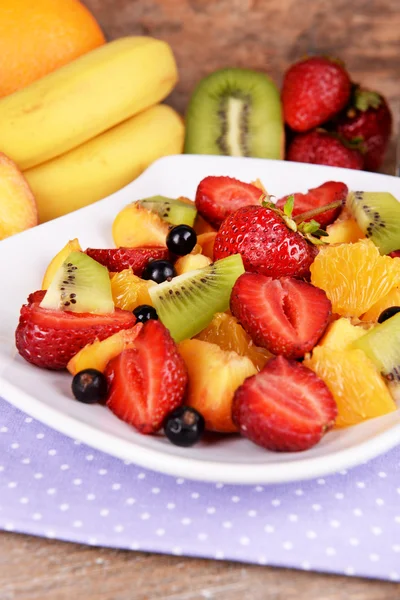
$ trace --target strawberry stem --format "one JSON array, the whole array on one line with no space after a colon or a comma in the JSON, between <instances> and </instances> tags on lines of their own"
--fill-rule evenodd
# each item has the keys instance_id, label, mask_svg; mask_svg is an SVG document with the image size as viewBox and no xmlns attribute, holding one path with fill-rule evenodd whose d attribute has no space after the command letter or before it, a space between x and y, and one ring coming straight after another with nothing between
<instances>
[{"instance_id":1,"label":"strawberry stem","mask_svg":"<svg viewBox=\"0 0 400 600\"><path fill-rule=\"evenodd\" d=\"M296 216L292 217L295 223L300 223L305 220L312 218L329 210L337 208L343 205L342 201L338 200L317 208L306 211Z\"/></svg>"}]
</instances>

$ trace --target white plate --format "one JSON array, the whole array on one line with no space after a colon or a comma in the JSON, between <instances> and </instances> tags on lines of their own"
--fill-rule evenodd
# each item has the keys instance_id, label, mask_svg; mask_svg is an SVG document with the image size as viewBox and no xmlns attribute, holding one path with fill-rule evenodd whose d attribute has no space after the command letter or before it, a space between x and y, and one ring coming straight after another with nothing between
<instances>
[{"instance_id":1,"label":"white plate","mask_svg":"<svg viewBox=\"0 0 400 600\"><path fill-rule=\"evenodd\" d=\"M46 371L32 366L15 354L14 335L20 308L29 293L40 288L42 276L49 261L70 238L77 237L83 247L113 247L111 224L118 211L130 201L157 194L175 197L183 195L193 198L198 182L207 175L230 175L249 182L259 177L268 191L278 197L296 191L305 191L328 180L344 181L352 190L389 191L400 200L400 179L379 174L295 163L254 159L187 155L170 157L157 161L140 177L122 190L100 202L0 242L1 285L0 310L0 395L19 408L57 430L109 454L132 461L142 466L169 474L194 479L242 484L284 482L316 477L356 465L390 449L400 441L400 411L347 429L328 433L319 444L305 453L274 453L266 451L239 437L231 436L212 442L202 443L190 449L177 448L160 436L144 436L116 418L108 409L100 406L88 406L72 400L70 389L71 378L68 374Z\"/></svg>"}]
</instances>

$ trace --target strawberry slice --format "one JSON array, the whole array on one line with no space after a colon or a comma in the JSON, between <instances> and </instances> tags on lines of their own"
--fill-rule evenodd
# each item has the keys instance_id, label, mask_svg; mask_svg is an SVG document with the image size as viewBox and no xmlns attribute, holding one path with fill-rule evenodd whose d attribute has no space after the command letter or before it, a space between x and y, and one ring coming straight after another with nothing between
<instances>
[{"instance_id":1,"label":"strawberry slice","mask_svg":"<svg viewBox=\"0 0 400 600\"><path fill-rule=\"evenodd\" d=\"M218 228L226 217L238 209L245 206L252 205L260 205L263 194L261 190L252 184L245 183L233 178L225 176L208 176L201 181L197 189L195 201L196 207L199 213L211 224Z\"/></svg>"},{"instance_id":2,"label":"strawberry slice","mask_svg":"<svg viewBox=\"0 0 400 600\"><path fill-rule=\"evenodd\" d=\"M400 250L398 250L391 252L389 255L390 257L395 258L400 258Z\"/></svg>"},{"instance_id":3,"label":"strawberry slice","mask_svg":"<svg viewBox=\"0 0 400 600\"><path fill-rule=\"evenodd\" d=\"M18 325L16 331L16 346L20 355L29 362L40 367L50 369L64 369L71 358L86 345L93 342L97 339L102 340L122 329L132 328L136 321L135 316L130 312L117 309L112 313L107 314L77 313L55 310L44 309L39 306L41 300L40 291L30 295L30 303L22 306Z\"/></svg>"},{"instance_id":4,"label":"strawberry slice","mask_svg":"<svg viewBox=\"0 0 400 600\"><path fill-rule=\"evenodd\" d=\"M303 281L288 277L276 279L257 274L245 273L237 279L232 291L230 305L231 311L251 337L256 345L265 348L275 355L280 354L288 358L299 358L312 349L319 339L327 326L331 313L331 303L323 290Z\"/></svg>"},{"instance_id":5,"label":"strawberry slice","mask_svg":"<svg viewBox=\"0 0 400 600\"><path fill-rule=\"evenodd\" d=\"M310 189L307 194L297 193L294 194L294 206L292 216L296 216L306 212L329 204L340 200L344 206L348 192L348 188L344 183L332 181L328 181L318 187ZM322 229L331 223L337 218L343 208L340 206L319 214L314 218L320 225ZM278 200L276 206L282 210L289 196L285 196ZM307 221L314 217L303 219Z\"/></svg>"},{"instance_id":6,"label":"strawberry slice","mask_svg":"<svg viewBox=\"0 0 400 600\"><path fill-rule=\"evenodd\" d=\"M120 272L126 269L131 268L136 276L141 276L148 263L152 260L165 259L169 259L169 253L167 247L155 246L150 247L135 248L123 247L112 249L95 249L89 248L84 252L89 256L107 268L111 272Z\"/></svg>"},{"instance_id":7,"label":"strawberry slice","mask_svg":"<svg viewBox=\"0 0 400 600\"><path fill-rule=\"evenodd\" d=\"M307 450L319 442L323 436L334 424L337 414L337 406L331 392L327 386L313 371L293 360L279 356L270 360L259 373L247 379L235 392L232 408L232 417L241 434L255 443L269 450L287 452Z\"/></svg>"},{"instance_id":8,"label":"strawberry slice","mask_svg":"<svg viewBox=\"0 0 400 600\"><path fill-rule=\"evenodd\" d=\"M135 342L135 348L125 350L118 356L112 359L107 365L106 374L109 384L109 395L106 404L117 417L133 426L144 434L156 433L161 427L165 417L182 403L188 379L186 367L169 332L159 321L149 320L144 325Z\"/></svg>"}]
</instances>

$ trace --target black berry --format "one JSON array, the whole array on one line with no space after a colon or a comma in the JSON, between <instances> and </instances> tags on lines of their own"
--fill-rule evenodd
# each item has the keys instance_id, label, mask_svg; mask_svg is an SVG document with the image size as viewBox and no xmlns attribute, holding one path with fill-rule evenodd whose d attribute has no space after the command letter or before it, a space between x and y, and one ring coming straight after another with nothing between
<instances>
[{"instance_id":1,"label":"black berry","mask_svg":"<svg viewBox=\"0 0 400 600\"><path fill-rule=\"evenodd\" d=\"M197 242L197 236L193 228L184 224L173 227L167 235L166 242L169 251L177 255L182 256L189 254L193 249Z\"/></svg>"},{"instance_id":2,"label":"black berry","mask_svg":"<svg viewBox=\"0 0 400 600\"><path fill-rule=\"evenodd\" d=\"M175 445L183 447L190 447L199 441L203 434L205 427L205 421L203 416L198 411L193 408L185 406L181 406L170 413L167 417L164 424L164 432L167 438Z\"/></svg>"},{"instance_id":3,"label":"black berry","mask_svg":"<svg viewBox=\"0 0 400 600\"><path fill-rule=\"evenodd\" d=\"M79 372L73 377L72 384L72 391L75 398L79 401L88 404L103 403L107 396L108 391L107 380L103 373L95 369L88 368Z\"/></svg>"},{"instance_id":4,"label":"black berry","mask_svg":"<svg viewBox=\"0 0 400 600\"><path fill-rule=\"evenodd\" d=\"M176 272L173 266L169 261L160 259L161 260L154 260L149 263L142 274L142 278L146 280L152 280L157 283L161 283L167 280L171 280L172 278L176 276Z\"/></svg>"},{"instance_id":5,"label":"black berry","mask_svg":"<svg viewBox=\"0 0 400 600\"><path fill-rule=\"evenodd\" d=\"M378 323L382 323L392 317L399 312L400 312L400 307L398 306L393 306L383 310L378 319Z\"/></svg>"},{"instance_id":6,"label":"black berry","mask_svg":"<svg viewBox=\"0 0 400 600\"><path fill-rule=\"evenodd\" d=\"M149 320L158 320L158 315L154 307L147 305L140 305L133 310L133 313L136 317L138 322L144 323Z\"/></svg>"}]
</instances>

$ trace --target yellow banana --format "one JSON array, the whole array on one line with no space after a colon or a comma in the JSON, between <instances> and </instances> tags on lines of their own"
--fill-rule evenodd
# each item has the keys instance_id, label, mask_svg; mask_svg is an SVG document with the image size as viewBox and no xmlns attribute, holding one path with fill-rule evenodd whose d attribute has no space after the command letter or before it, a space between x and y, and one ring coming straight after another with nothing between
<instances>
[{"instance_id":1,"label":"yellow banana","mask_svg":"<svg viewBox=\"0 0 400 600\"><path fill-rule=\"evenodd\" d=\"M71 150L114 126L164 99L170 92L177 81L177 68L170 46L165 42L148 37L127 37L116 40L94 50L40 79L29 86L0 100L0 130L1 150L14 160L22 170L35 166Z\"/></svg>"},{"instance_id":2,"label":"yellow banana","mask_svg":"<svg viewBox=\"0 0 400 600\"><path fill-rule=\"evenodd\" d=\"M163 156L182 153L184 134L184 126L181 117L168 105L156 105L122 123L63 155L23 172L34 195L37 203L40 223L65 214L101 199L123 187L133 180L155 160Z\"/></svg>"}]
</instances>

